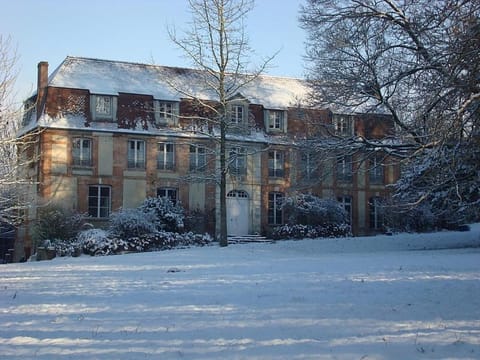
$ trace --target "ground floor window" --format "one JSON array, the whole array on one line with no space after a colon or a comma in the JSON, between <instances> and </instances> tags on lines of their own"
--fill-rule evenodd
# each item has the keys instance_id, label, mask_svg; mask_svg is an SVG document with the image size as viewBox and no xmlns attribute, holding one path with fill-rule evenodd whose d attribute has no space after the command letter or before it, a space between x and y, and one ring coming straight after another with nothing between
<instances>
[{"instance_id":1,"label":"ground floor window","mask_svg":"<svg viewBox=\"0 0 480 360\"><path fill-rule=\"evenodd\" d=\"M162 187L157 189L157 197L165 197L169 199L174 205L177 203L178 197L178 190L175 188L166 187Z\"/></svg>"},{"instance_id":2,"label":"ground floor window","mask_svg":"<svg viewBox=\"0 0 480 360\"><path fill-rule=\"evenodd\" d=\"M337 201L341 204L345 211L347 215L347 220L349 224L352 224L352 197L350 196L341 196L337 198Z\"/></svg>"},{"instance_id":3,"label":"ground floor window","mask_svg":"<svg viewBox=\"0 0 480 360\"><path fill-rule=\"evenodd\" d=\"M372 197L369 201L369 210L370 224L370 228L374 230L380 230L383 226L384 221L383 210L383 199L379 197Z\"/></svg>"},{"instance_id":4,"label":"ground floor window","mask_svg":"<svg viewBox=\"0 0 480 360\"><path fill-rule=\"evenodd\" d=\"M283 210L284 194L279 192L270 192L268 196L268 223L271 225L281 225L283 222Z\"/></svg>"},{"instance_id":5,"label":"ground floor window","mask_svg":"<svg viewBox=\"0 0 480 360\"><path fill-rule=\"evenodd\" d=\"M93 185L89 186L88 199L88 213L90 217L97 218L109 218L111 211L111 187L102 185Z\"/></svg>"}]
</instances>

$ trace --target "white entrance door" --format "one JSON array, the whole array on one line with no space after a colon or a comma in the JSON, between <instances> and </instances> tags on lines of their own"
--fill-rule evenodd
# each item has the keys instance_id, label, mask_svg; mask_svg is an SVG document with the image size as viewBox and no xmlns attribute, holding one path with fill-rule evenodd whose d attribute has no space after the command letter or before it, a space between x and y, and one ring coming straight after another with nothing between
<instances>
[{"instance_id":1,"label":"white entrance door","mask_svg":"<svg viewBox=\"0 0 480 360\"><path fill-rule=\"evenodd\" d=\"M248 195L245 191L241 190L231 190L227 195L227 231L228 235L247 235L249 231L249 204Z\"/></svg>"}]
</instances>

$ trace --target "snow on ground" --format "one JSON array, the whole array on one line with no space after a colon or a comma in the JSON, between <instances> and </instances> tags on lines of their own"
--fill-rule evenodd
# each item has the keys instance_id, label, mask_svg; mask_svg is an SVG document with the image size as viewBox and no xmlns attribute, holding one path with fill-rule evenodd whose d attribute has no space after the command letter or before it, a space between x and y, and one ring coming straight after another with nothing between
<instances>
[{"instance_id":1,"label":"snow on ground","mask_svg":"<svg viewBox=\"0 0 480 360\"><path fill-rule=\"evenodd\" d=\"M480 226L476 225L468 232L386 236L347 239L287 241L271 244L241 244L222 248L215 246L150 253L103 257L58 258L51 261L0 265L0 359L339 359L480 359ZM478 247L450 249L453 245L473 245Z\"/></svg>"}]
</instances>

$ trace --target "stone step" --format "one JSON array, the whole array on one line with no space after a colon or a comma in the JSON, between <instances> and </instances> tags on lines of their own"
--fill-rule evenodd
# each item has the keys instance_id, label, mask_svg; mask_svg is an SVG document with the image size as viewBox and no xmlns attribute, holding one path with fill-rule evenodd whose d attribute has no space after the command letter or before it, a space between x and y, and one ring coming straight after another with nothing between
<instances>
[{"instance_id":1,"label":"stone step","mask_svg":"<svg viewBox=\"0 0 480 360\"><path fill-rule=\"evenodd\" d=\"M275 242L271 239L269 239L263 236L255 234L250 234L252 235L232 235L228 236L228 242L231 243L270 243Z\"/></svg>"}]
</instances>

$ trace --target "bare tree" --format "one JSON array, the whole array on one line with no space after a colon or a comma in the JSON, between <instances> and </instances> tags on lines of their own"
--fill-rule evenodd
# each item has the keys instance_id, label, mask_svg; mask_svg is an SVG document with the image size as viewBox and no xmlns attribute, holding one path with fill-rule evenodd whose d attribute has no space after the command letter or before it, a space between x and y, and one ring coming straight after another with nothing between
<instances>
[{"instance_id":1,"label":"bare tree","mask_svg":"<svg viewBox=\"0 0 480 360\"><path fill-rule=\"evenodd\" d=\"M18 71L17 63L18 57L15 47L12 42L12 38L0 35L0 160L0 221L16 225L23 220L22 210L29 206L26 189L33 183L30 177L26 175L25 170L29 169L36 160L33 156L29 159L25 155L35 150L34 142L29 134L22 135L18 133L21 127L23 108L16 101L14 87Z\"/></svg>"},{"instance_id":2,"label":"bare tree","mask_svg":"<svg viewBox=\"0 0 480 360\"><path fill-rule=\"evenodd\" d=\"M220 246L228 246L227 233L226 192L228 167L227 146L227 135L230 125L229 120L230 104L243 87L260 75L273 57L267 59L255 69L250 68L249 57L252 53L248 45L244 22L248 12L252 10L254 4L253 0L189 0L189 4L192 20L190 27L182 36L178 36L175 31L170 31L171 40L184 52L195 68L199 70L205 90L212 95L212 99L205 99L193 94L188 89L176 88L204 110L204 116L200 115L196 117L201 118L211 127L218 129L218 136L210 134L210 138L216 142L219 150L216 154L219 166L217 170L220 195L219 203L220 211L220 228L219 240Z\"/></svg>"},{"instance_id":3,"label":"bare tree","mask_svg":"<svg viewBox=\"0 0 480 360\"><path fill-rule=\"evenodd\" d=\"M456 202L455 210L465 205L478 206L479 196L478 191L470 192L467 201L462 190L464 186L468 187L478 171L478 161L469 163L471 170L468 175L458 173L458 156L468 157L478 145L480 109L480 83L478 79L480 51L480 3L475 0L308 0L306 5L302 7L300 21L308 33L307 56L309 67L309 80L312 86L312 103L326 105L347 112L380 112L390 114L395 124L402 141L374 142L363 139L350 139L356 145L373 148L382 147L408 159L404 162L406 173L412 175L412 169L424 168L422 172L416 171L415 176L407 176L398 191L410 194L408 203L420 203L448 193L447 203ZM447 182L440 172L438 159L448 157L441 168L448 166L449 178L455 180ZM424 181L413 181L421 176Z\"/></svg>"}]
</instances>

